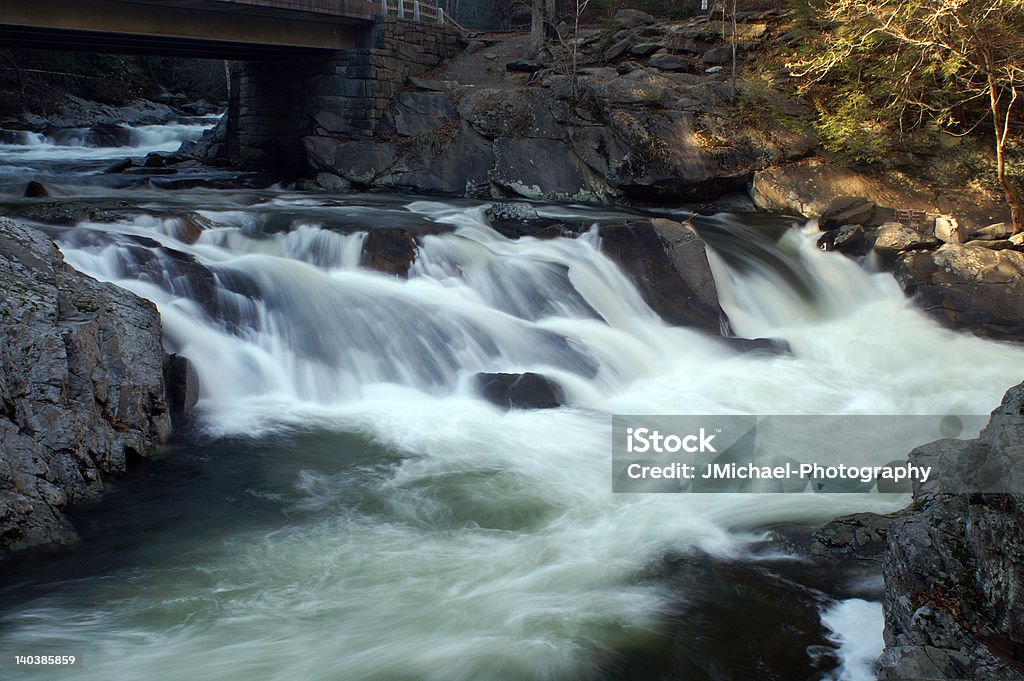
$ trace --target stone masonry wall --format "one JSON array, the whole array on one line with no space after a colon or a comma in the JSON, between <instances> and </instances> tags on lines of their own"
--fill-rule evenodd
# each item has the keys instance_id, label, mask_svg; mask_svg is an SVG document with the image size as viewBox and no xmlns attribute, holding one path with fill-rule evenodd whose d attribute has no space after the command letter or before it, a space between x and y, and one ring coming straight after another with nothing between
<instances>
[{"instance_id":1,"label":"stone masonry wall","mask_svg":"<svg viewBox=\"0 0 1024 681\"><path fill-rule=\"evenodd\" d=\"M232 66L227 132L228 154L240 165L299 175L305 171L305 154L301 139L310 134L345 139L366 139L372 136L395 95L402 90L408 77L421 74L457 53L459 36L454 27L426 21L419 22L389 16L379 18L368 34L366 47L332 53L300 55L281 60L239 63Z\"/></svg>"}]
</instances>

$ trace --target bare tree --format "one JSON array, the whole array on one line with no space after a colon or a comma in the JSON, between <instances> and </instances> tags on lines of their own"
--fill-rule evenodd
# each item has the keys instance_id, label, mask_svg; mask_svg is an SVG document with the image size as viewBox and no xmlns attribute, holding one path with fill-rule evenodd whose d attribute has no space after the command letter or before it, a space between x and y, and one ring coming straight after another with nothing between
<instances>
[{"instance_id":1,"label":"bare tree","mask_svg":"<svg viewBox=\"0 0 1024 681\"><path fill-rule=\"evenodd\" d=\"M820 11L823 18L843 28L831 34L829 45L812 58L797 64L796 74L822 79L853 64L878 78L892 109L902 121L908 111L916 113L917 122L930 121L949 128L965 127L959 118L973 106L985 102L985 117L991 119L996 163L996 175L1010 209L1015 232L1024 231L1024 217L1019 190L1007 173L1006 162L1008 143L1021 130L1018 102L1024 82L1024 1L1012 0L829 0Z\"/></svg>"}]
</instances>

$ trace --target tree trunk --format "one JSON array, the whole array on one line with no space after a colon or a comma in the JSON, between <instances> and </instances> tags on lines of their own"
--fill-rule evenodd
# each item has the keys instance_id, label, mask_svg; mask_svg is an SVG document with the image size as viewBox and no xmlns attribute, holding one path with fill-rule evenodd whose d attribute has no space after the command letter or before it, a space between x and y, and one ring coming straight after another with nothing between
<instances>
[{"instance_id":1,"label":"tree trunk","mask_svg":"<svg viewBox=\"0 0 1024 681\"><path fill-rule=\"evenodd\" d=\"M994 76L990 73L988 77L990 104L994 126L997 176L1010 210L1014 234L1024 232L1024 212L1018 192L1012 181L1006 174L1005 166L1006 162L1005 153L1013 107L1017 99L1018 94L1015 87L1010 101L1003 112L1000 102L1000 94Z\"/></svg>"},{"instance_id":2,"label":"tree trunk","mask_svg":"<svg viewBox=\"0 0 1024 681\"><path fill-rule=\"evenodd\" d=\"M532 56L536 57L542 48L544 43L544 6L545 0L533 0L532 6L530 42Z\"/></svg>"}]
</instances>

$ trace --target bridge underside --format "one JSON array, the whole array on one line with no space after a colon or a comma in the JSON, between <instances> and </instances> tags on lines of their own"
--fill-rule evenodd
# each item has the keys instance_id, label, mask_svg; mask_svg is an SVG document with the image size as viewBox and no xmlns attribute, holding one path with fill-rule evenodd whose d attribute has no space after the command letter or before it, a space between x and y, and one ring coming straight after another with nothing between
<instances>
[{"instance_id":1,"label":"bridge underside","mask_svg":"<svg viewBox=\"0 0 1024 681\"><path fill-rule=\"evenodd\" d=\"M313 51L348 49L367 46L372 25L372 14L365 17L296 11L292 3L288 9L263 4L226 0L192 0L187 2L159 4L150 0L0 0L0 45L44 49L145 54L244 60L273 58ZM373 5L360 1L357 6L368 13Z\"/></svg>"}]
</instances>

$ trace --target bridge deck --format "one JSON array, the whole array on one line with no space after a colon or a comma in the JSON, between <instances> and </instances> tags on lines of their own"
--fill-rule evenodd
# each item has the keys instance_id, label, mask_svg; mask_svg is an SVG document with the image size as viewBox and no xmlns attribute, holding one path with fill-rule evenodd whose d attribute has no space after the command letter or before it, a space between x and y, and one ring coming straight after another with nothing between
<instances>
[{"instance_id":1,"label":"bridge deck","mask_svg":"<svg viewBox=\"0 0 1024 681\"><path fill-rule=\"evenodd\" d=\"M290 51L347 49L366 45L370 25L382 10L379 3L365 0L0 0L0 44L50 49L162 54L232 59L258 58Z\"/></svg>"}]
</instances>

